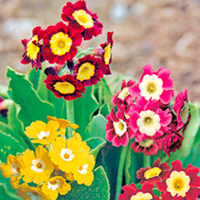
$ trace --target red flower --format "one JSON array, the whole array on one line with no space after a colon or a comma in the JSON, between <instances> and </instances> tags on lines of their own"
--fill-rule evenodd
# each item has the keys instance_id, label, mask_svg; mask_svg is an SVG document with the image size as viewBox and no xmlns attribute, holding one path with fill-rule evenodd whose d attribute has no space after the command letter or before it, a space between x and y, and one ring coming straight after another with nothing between
<instances>
[{"instance_id":1,"label":"red flower","mask_svg":"<svg viewBox=\"0 0 200 200\"><path fill-rule=\"evenodd\" d=\"M200 177L196 175L199 173L199 169L189 164L186 169L182 169L182 164L180 160L177 160L171 163L172 167L169 174L168 175L164 182L159 183L161 182L156 183L158 190L162 192L162 200L196 200L198 196L200 193L199 189L200 185Z\"/></svg>"},{"instance_id":2,"label":"red flower","mask_svg":"<svg viewBox=\"0 0 200 200\"><path fill-rule=\"evenodd\" d=\"M106 139L110 142L112 142L112 145L115 146L119 147L121 145L126 146L128 143L130 137L131 140L134 136L134 134L128 124L128 119L126 119L122 111L118 111L115 115L114 110L115 109L112 109L110 114L106 116L108 121L106 125Z\"/></svg>"},{"instance_id":3,"label":"red flower","mask_svg":"<svg viewBox=\"0 0 200 200\"><path fill-rule=\"evenodd\" d=\"M83 93L85 90L84 86L73 77L72 75L68 74L60 77L57 75L51 76L53 75L48 75L46 80L44 80L44 83L46 83L46 87L54 93L56 97L61 98L63 97L66 100L73 100L77 98L82 96L81 93Z\"/></svg>"},{"instance_id":4,"label":"red flower","mask_svg":"<svg viewBox=\"0 0 200 200\"><path fill-rule=\"evenodd\" d=\"M100 58L95 58L95 57L90 55L86 55L86 56L78 60L78 64L73 67L75 76L77 80L81 82L84 86L88 86L97 84L97 83L103 76L102 66L104 66L104 64Z\"/></svg>"},{"instance_id":5,"label":"red flower","mask_svg":"<svg viewBox=\"0 0 200 200\"><path fill-rule=\"evenodd\" d=\"M180 92L177 96L175 100L175 102L173 106L173 109L177 115L176 118L178 119L174 120L177 122L177 130L179 130L183 128L184 131L186 127L186 126L190 120L191 114L190 116L189 109L187 92L189 91L185 90L183 94L183 92Z\"/></svg>"},{"instance_id":6,"label":"red flower","mask_svg":"<svg viewBox=\"0 0 200 200\"><path fill-rule=\"evenodd\" d=\"M81 33L81 34L84 38L84 40L88 40L92 38L94 36L96 36L102 33L102 29L103 27L102 23L101 23L97 21L98 17L96 14L89 11L86 6L86 2L84 0L80 0L73 4L70 2L69 2L63 7L61 16L64 21L69 22L69 27L73 29L74 29L74 31Z\"/></svg>"},{"instance_id":7,"label":"red flower","mask_svg":"<svg viewBox=\"0 0 200 200\"><path fill-rule=\"evenodd\" d=\"M72 30L62 22L58 22L55 26L50 26L45 30L44 34L44 44L43 49L45 52L44 56L45 56L46 61L47 59L51 64L56 63L60 65L64 65L68 60L71 61L77 53L77 48L75 47L80 46L80 45L82 41L82 38L80 34L78 34Z\"/></svg>"},{"instance_id":8,"label":"red flower","mask_svg":"<svg viewBox=\"0 0 200 200\"><path fill-rule=\"evenodd\" d=\"M25 51L22 57L24 58L21 61L22 64L26 64L31 63L32 65L32 67L36 67L36 71L39 67L40 70L42 68L41 63L42 62L44 61L41 48L42 46L39 42L43 37L43 29L42 31L41 27L35 27L32 32L32 37L28 40L29 39L24 39L23 38L22 43L24 46L24 51Z\"/></svg>"},{"instance_id":9,"label":"red flower","mask_svg":"<svg viewBox=\"0 0 200 200\"><path fill-rule=\"evenodd\" d=\"M6 106L4 102L4 100L1 96L0 98L0 113L2 116L3 117L7 117L7 116L8 108L7 110Z\"/></svg>"},{"instance_id":10,"label":"red flower","mask_svg":"<svg viewBox=\"0 0 200 200\"><path fill-rule=\"evenodd\" d=\"M147 200L159 200L159 197L154 195L152 190L154 187L153 185L146 182L146 183L143 184L141 190L138 190L136 186L134 185L136 184L127 185L123 186L122 189L124 192L124 193L119 195L119 200L132 200L130 199L138 200L142 199Z\"/></svg>"},{"instance_id":11,"label":"red flower","mask_svg":"<svg viewBox=\"0 0 200 200\"><path fill-rule=\"evenodd\" d=\"M137 178L140 179L140 184L143 184L144 182L148 182L152 184L157 183L155 182L160 182L166 178L170 170L170 166L166 163L160 163L160 158L158 158L150 169L150 167L141 168L141 169L137 171Z\"/></svg>"}]
</instances>

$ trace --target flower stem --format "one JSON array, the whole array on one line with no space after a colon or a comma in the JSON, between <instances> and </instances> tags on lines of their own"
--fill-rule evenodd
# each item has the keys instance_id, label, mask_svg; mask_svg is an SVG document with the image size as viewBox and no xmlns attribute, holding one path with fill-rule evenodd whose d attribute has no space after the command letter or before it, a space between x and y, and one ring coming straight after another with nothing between
<instances>
[{"instance_id":1,"label":"flower stem","mask_svg":"<svg viewBox=\"0 0 200 200\"><path fill-rule=\"evenodd\" d=\"M69 120L73 125L74 123L74 105L72 100L70 101L66 101L66 108L67 120ZM72 133L73 131L71 127L68 128L67 138L68 138L72 137Z\"/></svg>"},{"instance_id":2,"label":"flower stem","mask_svg":"<svg viewBox=\"0 0 200 200\"><path fill-rule=\"evenodd\" d=\"M144 167L150 167L151 165L151 161L150 156L148 156L144 154L143 157L144 163L143 161L144 165L143 163Z\"/></svg>"},{"instance_id":3,"label":"flower stem","mask_svg":"<svg viewBox=\"0 0 200 200\"><path fill-rule=\"evenodd\" d=\"M118 200L118 196L120 195L121 191L123 178L124 166L126 158L126 156L128 148L129 145L125 146L127 147L122 147L122 150L120 156L118 169L117 176L116 192L115 193L115 200Z\"/></svg>"}]
</instances>

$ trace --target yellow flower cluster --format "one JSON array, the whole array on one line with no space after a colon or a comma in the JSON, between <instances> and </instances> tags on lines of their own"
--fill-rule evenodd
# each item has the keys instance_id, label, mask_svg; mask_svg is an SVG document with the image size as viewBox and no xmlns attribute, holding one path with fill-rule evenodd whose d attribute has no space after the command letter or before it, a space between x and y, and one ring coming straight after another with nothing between
<instances>
[{"instance_id":1,"label":"yellow flower cluster","mask_svg":"<svg viewBox=\"0 0 200 200\"><path fill-rule=\"evenodd\" d=\"M10 179L11 186L16 189L17 189L18 195L24 199L34 199L40 197L40 199L44 199L56 200L59 194L64 195L68 193L71 189L70 181L75 181L79 184L83 184L90 186L94 180L93 169L95 165L95 157L90 152L90 147L82 139L79 133L73 132L73 137L68 139L65 138L66 127L70 127L74 129L78 128L78 125L72 124L67 120L57 118L48 116L47 119L49 120L47 124L41 121L32 122L30 126L26 128L25 134L32 139L32 143L40 143L34 151L28 149L20 155L14 156L10 154L7 158L7 163L2 163L0 167L3 176ZM28 183L34 183L36 187L29 186Z\"/></svg>"}]
</instances>

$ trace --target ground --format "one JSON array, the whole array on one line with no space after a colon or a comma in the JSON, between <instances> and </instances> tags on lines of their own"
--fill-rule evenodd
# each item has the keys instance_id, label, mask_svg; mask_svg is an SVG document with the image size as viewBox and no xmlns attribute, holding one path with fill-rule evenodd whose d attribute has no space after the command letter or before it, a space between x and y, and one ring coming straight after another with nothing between
<instances>
[{"instance_id":1,"label":"ground","mask_svg":"<svg viewBox=\"0 0 200 200\"><path fill-rule=\"evenodd\" d=\"M104 26L103 34L89 42L85 42L83 46L92 46L97 47L106 40L106 35L107 31L114 31L113 62L110 69L115 73L121 73L138 79L142 73L142 66L150 62L156 70L161 66L171 69L172 74L171 77L174 78L174 85L176 93L183 91L188 88L189 100L200 102L200 0L186 0L182 1L172 0L155 0L151 1L147 0L86 0L89 10L97 13L99 17L99 21L103 22ZM21 57L23 53L23 47L21 43L21 39L31 37L32 29L36 26L46 27L54 24L61 20L60 16L62 8L67 1L61 0L0 0L0 80L0 84L7 84L8 82L5 76L6 66L8 65L23 73L29 70L31 66L25 66L20 64Z\"/></svg>"}]
</instances>

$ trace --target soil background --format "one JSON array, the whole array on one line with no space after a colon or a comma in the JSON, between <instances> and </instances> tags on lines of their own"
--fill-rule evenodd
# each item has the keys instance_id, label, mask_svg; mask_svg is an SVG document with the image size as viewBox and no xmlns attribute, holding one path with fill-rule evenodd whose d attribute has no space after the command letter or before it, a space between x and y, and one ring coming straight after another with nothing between
<instances>
[{"instance_id":1,"label":"soil background","mask_svg":"<svg viewBox=\"0 0 200 200\"><path fill-rule=\"evenodd\" d=\"M196 101L200 102L200 0L137 0L86 0L88 8L91 12L97 13L100 22L104 24L103 34L87 42L83 42L85 47L93 46L98 48L100 44L106 42L106 35L108 31L114 31L113 62L111 66L112 74L121 73L137 79L142 75L142 67L148 63L152 64L156 72L161 65L170 69L172 73L171 76L174 80L174 86L176 93L183 91L188 88L189 101ZM8 65L20 72L25 73L32 67L29 65L21 65L20 62L23 52L23 46L20 41L25 38L29 39L32 35L32 29L37 26L41 26L44 29L50 25L54 25L61 20L61 10L67 1L61 0L0 0L0 84L8 84L5 74L7 64Z\"/></svg>"}]
</instances>

